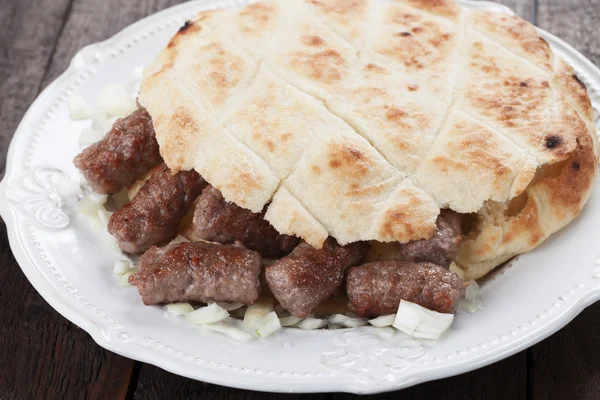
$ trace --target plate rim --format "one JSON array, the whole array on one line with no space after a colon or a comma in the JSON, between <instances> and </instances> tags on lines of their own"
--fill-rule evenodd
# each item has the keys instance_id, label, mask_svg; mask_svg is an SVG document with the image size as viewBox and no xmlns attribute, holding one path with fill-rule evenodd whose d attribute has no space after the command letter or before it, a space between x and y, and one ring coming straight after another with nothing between
<instances>
[{"instance_id":1,"label":"plate rim","mask_svg":"<svg viewBox=\"0 0 600 400\"><path fill-rule=\"evenodd\" d=\"M586 308L600 299L600 286L596 286L579 296L572 304L550 318L537 330L526 335L515 345L511 342L489 351L484 353L476 359L468 359L437 368L403 373L400 381L394 385L367 385L364 391L345 388L337 382L347 382L348 378L326 382L313 382L309 385L297 380L278 379L275 383L261 376L243 375L225 370L216 370L199 366L197 370L188 368L182 363L163 357L160 353L149 348L144 352L136 351L138 346L128 346L122 342L107 339L99 326L64 300L39 272L34 260L28 255L17 229L18 218L16 210L8 206L5 196L6 187L12 176L17 145L26 138L28 125L44 101L61 83L79 70L98 49L111 47L143 25L162 20L185 9L199 9L202 4L211 8L211 1L195 0L165 9L144 18L130 25L106 40L85 46L74 55L66 70L44 89L35 99L22 118L12 138L8 149L5 174L0 184L0 214L5 222L10 247L19 266L31 284L45 301L62 316L88 333L97 344L108 350L131 359L151 364L168 371L188 378L225 386L249 390L304 393L345 391L358 394L377 393L399 389L425 382L457 375L486 366L508 357L543 340L565 326ZM544 38L549 41L554 49L558 48L579 62L593 82L600 84L600 70L582 54L567 43L546 31L537 28ZM487 1L459 0L461 4L474 5L479 8L514 14L507 6ZM231 1L231 6L245 1ZM230 379L235 376L241 379Z\"/></svg>"}]
</instances>

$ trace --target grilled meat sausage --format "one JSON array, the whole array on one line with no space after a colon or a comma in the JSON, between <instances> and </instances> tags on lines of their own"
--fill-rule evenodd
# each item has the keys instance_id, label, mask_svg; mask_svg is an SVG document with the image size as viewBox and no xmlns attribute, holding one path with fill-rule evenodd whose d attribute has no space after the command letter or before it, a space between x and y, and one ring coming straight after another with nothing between
<instances>
[{"instance_id":1,"label":"grilled meat sausage","mask_svg":"<svg viewBox=\"0 0 600 400\"><path fill-rule=\"evenodd\" d=\"M398 247L398 259L403 260L417 262L428 262L436 264L445 268L449 268L450 264L454 261L458 253L458 247L462 240L460 214L450 210L442 210L437 220L437 231L431 238L409 242Z\"/></svg>"},{"instance_id":2,"label":"grilled meat sausage","mask_svg":"<svg viewBox=\"0 0 600 400\"><path fill-rule=\"evenodd\" d=\"M323 301L330 297L337 287L341 285L343 281L345 270L359 262L368 250L368 244L363 242L352 243L345 246L340 245L331 237L325 241L322 249L316 249L304 242L297 246L291 254L277 261L267 268L265 274L267 283L273 294L280 304L294 316L303 317L310 313Z\"/></svg>"},{"instance_id":3,"label":"grilled meat sausage","mask_svg":"<svg viewBox=\"0 0 600 400\"><path fill-rule=\"evenodd\" d=\"M151 118L144 108L140 108L127 117L117 120L104 139L87 147L74 160L75 166L80 170L91 186L97 192L107 194L115 193L132 184L136 178L149 170L156 165L162 162Z\"/></svg>"},{"instance_id":4,"label":"grilled meat sausage","mask_svg":"<svg viewBox=\"0 0 600 400\"><path fill-rule=\"evenodd\" d=\"M259 277L262 269L261 257L258 253L237 245L225 245L214 243L202 242L170 244L162 248L153 246L139 258L140 271L129 277L129 283L137 287L145 305L189 301L205 302L212 301L235 302L251 304L259 297L260 291Z\"/></svg>"},{"instance_id":5,"label":"grilled meat sausage","mask_svg":"<svg viewBox=\"0 0 600 400\"><path fill-rule=\"evenodd\" d=\"M416 263L404 261L390 260L370 263L350 269L347 275L346 289L349 300L349 310L360 316L367 317L373 317L396 313L401 299L415 303L432 310L444 313L450 313L454 311L458 301L465 296L465 285L462 279L455 273L432 263Z\"/></svg>"},{"instance_id":6,"label":"grilled meat sausage","mask_svg":"<svg viewBox=\"0 0 600 400\"><path fill-rule=\"evenodd\" d=\"M237 240L242 242L245 247L257 251L266 257L280 257L288 254L299 244L299 238L278 233L272 225L263 218L264 213L254 213L249 210L240 207L233 203L227 202L216 188L210 186L202 191L195 210L193 223L196 236L204 240L226 243L230 243Z\"/></svg>"},{"instance_id":7,"label":"grilled meat sausage","mask_svg":"<svg viewBox=\"0 0 600 400\"><path fill-rule=\"evenodd\" d=\"M164 163L155 168L151 177L142 187L131 201L121 209L115 212L110 219L107 230L118 240L119 247L124 251L130 253L138 253L144 251L153 245L164 243L175 237L179 224L191 206L206 184L202 177L195 171L183 171L173 175Z\"/></svg>"}]
</instances>

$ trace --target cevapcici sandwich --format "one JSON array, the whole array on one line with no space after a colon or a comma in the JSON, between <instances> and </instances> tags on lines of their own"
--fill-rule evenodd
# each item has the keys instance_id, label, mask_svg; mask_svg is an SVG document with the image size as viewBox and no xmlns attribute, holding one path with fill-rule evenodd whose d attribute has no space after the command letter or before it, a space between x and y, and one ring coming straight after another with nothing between
<instances>
[{"instance_id":1,"label":"cevapcici sandwich","mask_svg":"<svg viewBox=\"0 0 600 400\"><path fill-rule=\"evenodd\" d=\"M201 12L195 20L187 22L146 70L138 98L140 109L116 123L106 137L77 156L76 163L95 190L111 194L126 188L138 193L110 218L109 229L125 252L142 253L139 273L129 277L147 304L189 301L254 303L261 293L271 296L294 317L304 318L333 295L348 295L348 309L359 316L372 317L394 313L403 299L442 313L451 313L465 293L466 282L480 278L511 257L531 250L576 217L589 197L598 164L597 135L585 86L539 35L533 26L517 17L461 8L451 0L297 0L261 2L234 9ZM179 233L192 243L168 243ZM276 260L262 271L262 257Z\"/></svg>"}]
</instances>

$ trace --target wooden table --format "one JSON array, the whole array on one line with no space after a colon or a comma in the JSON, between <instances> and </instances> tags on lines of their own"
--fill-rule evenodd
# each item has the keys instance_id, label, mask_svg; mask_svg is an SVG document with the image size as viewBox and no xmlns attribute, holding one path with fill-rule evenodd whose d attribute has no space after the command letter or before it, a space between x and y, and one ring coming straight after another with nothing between
<instances>
[{"instance_id":1,"label":"wooden table","mask_svg":"<svg viewBox=\"0 0 600 400\"><path fill-rule=\"evenodd\" d=\"M12 256L7 240L6 227L2 223L0 240L0 400L34 398L63 399L113 399L130 398L141 399L212 398L245 399L301 397L297 395L268 394L231 389L186 379L166 372L156 367L127 359L105 350L95 344L88 334L63 318L42 299L28 282ZM178 0L0 0L0 174L4 174L6 150L19 121L38 93L62 72L75 52L85 45L108 38L136 20L182 1ZM585 311L568 326L540 344L500 362L477 371L379 396L383 398L464 399L600 399L600 303ZM600 64L600 0L500 0L522 16L571 43L596 64ZM338 399L350 397L345 394L322 394L309 397L315 399Z\"/></svg>"}]
</instances>

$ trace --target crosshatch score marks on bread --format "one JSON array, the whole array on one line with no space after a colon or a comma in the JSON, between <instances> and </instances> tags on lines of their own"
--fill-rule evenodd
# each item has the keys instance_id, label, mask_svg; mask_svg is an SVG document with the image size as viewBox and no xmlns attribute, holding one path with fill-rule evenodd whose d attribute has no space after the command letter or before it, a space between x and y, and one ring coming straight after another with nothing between
<instances>
[{"instance_id":1,"label":"crosshatch score marks on bread","mask_svg":"<svg viewBox=\"0 0 600 400\"><path fill-rule=\"evenodd\" d=\"M139 100L152 116L163 159L173 171L195 169L228 200L258 213L268 204L265 216L280 233L300 236L317 248L331 235L343 244L363 240L407 242L432 236L440 209L448 208L464 214L478 214L453 267L466 278L478 277L514 255L529 250L576 217L590 194L596 171L598 148L589 97L570 67L556 56L531 25L515 16L463 9L453 1L400 0L392 2L372 0L300 0L261 2L234 9L201 12L195 20L187 23L146 71Z\"/></svg>"}]
</instances>

